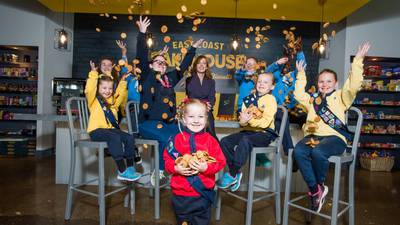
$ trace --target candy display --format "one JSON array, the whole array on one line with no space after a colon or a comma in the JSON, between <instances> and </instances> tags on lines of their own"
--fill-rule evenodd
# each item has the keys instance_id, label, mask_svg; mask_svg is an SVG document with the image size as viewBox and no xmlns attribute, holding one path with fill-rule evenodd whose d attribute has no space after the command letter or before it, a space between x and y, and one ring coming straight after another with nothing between
<instances>
[{"instance_id":1,"label":"candy display","mask_svg":"<svg viewBox=\"0 0 400 225\"><path fill-rule=\"evenodd\" d=\"M371 100L367 97L366 97L361 100L356 100L355 99L354 104L365 105L375 105L380 106L378 105L393 106L400 106L400 101L395 101L377 100Z\"/></svg>"},{"instance_id":2,"label":"candy display","mask_svg":"<svg viewBox=\"0 0 400 225\"><path fill-rule=\"evenodd\" d=\"M363 148L374 148L378 149L382 148L387 149L393 149L400 148L400 143L387 143L369 142L358 143L358 147Z\"/></svg>"},{"instance_id":3,"label":"candy display","mask_svg":"<svg viewBox=\"0 0 400 225\"><path fill-rule=\"evenodd\" d=\"M36 93L37 91L37 85L29 84L10 83L9 83L4 83L0 84L0 92L17 92L32 93Z\"/></svg>"},{"instance_id":4,"label":"candy display","mask_svg":"<svg viewBox=\"0 0 400 225\"><path fill-rule=\"evenodd\" d=\"M385 82L382 80L365 79L364 81L363 79L362 90L371 91L391 91L395 92L400 91L400 79L392 79L387 82Z\"/></svg>"},{"instance_id":5,"label":"candy display","mask_svg":"<svg viewBox=\"0 0 400 225\"><path fill-rule=\"evenodd\" d=\"M0 96L0 105L21 106L36 106L37 104L37 96L35 95L33 96L28 96L24 97L18 96Z\"/></svg>"},{"instance_id":6,"label":"candy display","mask_svg":"<svg viewBox=\"0 0 400 225\"><path fill-rule=\"evenodd\" d=\"M382 111L374 112L369 112L365 109L362 110L364 120L365 119L374 119L379 120L377 119L384 120L400 120L400 115L396 115L386 114Z\"/></svg>"},{"instance_id":7,"label":"candy display","mask_svg":"<svg viewBox=\"0 0 400 225\"><path fill-rule=\"evenodd\" d=\"M369 123L371 124L364 125L362 126L361 131L362 134L400 134L400 125L390 124L386 126L380 125L376 125Z\"/></svg>"}]
</instances>

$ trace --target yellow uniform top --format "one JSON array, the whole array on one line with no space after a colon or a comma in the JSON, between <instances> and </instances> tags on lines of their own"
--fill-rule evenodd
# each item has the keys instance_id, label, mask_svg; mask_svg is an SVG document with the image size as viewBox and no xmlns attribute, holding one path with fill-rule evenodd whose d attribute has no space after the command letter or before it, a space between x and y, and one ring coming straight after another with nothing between
<instances>
[{"instance_id":1,"label":"yellow uniform top","mask_svg":"<svg viewBox=\"0 0 400 225\"><path fill-rule=\"evenodd\" d=\"M258 98L257 102L258 108L262 113L262 117L260 118L254 118L254 117L246 123L244 124L239 124L242 126L247 130L261 131L266 129L269 128L273 130L275 129L274 121L276 112L277 112L277 104L276 100L274 96L270 94L266 94ZM244 112L247 108L244 102L242 105L241 111Z\"/></svg>"},{"instance_id":2,"label":"yellow uniform top","mask_svg":"<svg viewBox=\"0 0 400 225\"><path fill-rule=\"evenodd\" d=\"M99 75L97 71L90 71L89 75L86 83L85 92L86 97L90 114L87 131L90 132L96 129L101 128L106 128L110 129L114 127L112 125L106 118L104 112L97 98L97 87ZM110 109L114 115L117 120L118 117L118 109L122 102L126 99L127 91L127 81L120 81L116 90L114 94L106 100L109 105L110 103Z\"/></svg>"},{"instance_id":3,"label":"yellow uniform top","mask_svg":"<svg viewBox=\"0 0 400 225\"><path fill-rule=\"evenodd\" d=\"M361 87L363 79L363 58L354 58L348 78L345 82L342 89L337 90L326 98L328 108L343 122L345 122L345 113L352 104L357 94ZM297 75L297 79L294 92L295 99L301 104L305 106L308 112L306 122L303 126L303 129L305 136L312 134L320 136L327 136L334 135L339 137L346 142L346 138L328 125L321 119L316 119L318 116L314 109L310 94L305 91L306 84L307 82L305 72L299 72ZM317 127L313 133L308 130L310 126Z\"/></svg>"}]
</instances>

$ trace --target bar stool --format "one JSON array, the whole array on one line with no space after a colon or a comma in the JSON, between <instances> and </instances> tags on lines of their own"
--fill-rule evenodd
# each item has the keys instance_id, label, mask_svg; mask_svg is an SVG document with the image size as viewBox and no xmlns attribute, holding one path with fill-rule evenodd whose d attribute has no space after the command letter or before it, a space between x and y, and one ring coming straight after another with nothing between
<instances>
[{"instance_id":1,"label":"bar stool","mask_svg":"<svg viewBox=\"0 0 400 225\"><path fill-rule=\"evenodd\" d=\"M289 150L286 182L284 208L283 221L283 225L288 225L289 210L289 206L291 206L307 212L313 214L323 217L330 220L332 225L336 225L338 218L344 214L348 209L349 213L349 225L354 225L354 177L356 161L357 150L363 118L362 113L358 108L352 107L346 112L346 124L348 120L349 111L353 111L357 116L357 121L354 134L354 139L352 145L347 147L351 152L345 151L342 155L329 157L329 162L335 164L335 168L333 188L332 209L331 215L316 212L300 205L295 203L296 202L309 196L303 195L290 200L290 191L292 172L292 167L293 159L292 161L293 150ZM340 187L341 169L344 164L349 166L349 171L348 202L340 200L339 201ZM339 204L345 205L344 209L338 212L338 208Z\"/></svg>"},{"instance_id":2,"label":"bar stool","mask_svg":"<svg viewBox=\"0 0 400 225\"><path fill-rule=\"evenodd\" d=\"M135 144L145 144L153 147L150 149L154 151L150 151L149 150L150 155L153 152L154 157L152 157L150 171L144 171L142 176L150 176L154 168L155 171L155 187L148 183L143 183L139 181L135 182L137 186L145 188L150 189L150 196L153 196L153 191L155 196L154 206L155 210L155 219L160 219L160 189L168 185L168 183L164 184L165 185L160 186L159 167L159 142L156 140L146 139L140 138L135 138ZM125 109L127 122L128 126L128 132L131 134L139 134L138 118L139 110L139 103L134 101L129 101L126 105ZM135 201L135 193L133 187L133 204ZM135 208L133 208L133 213L135 212Z\"/></svg>"},{"instance_id":3,"label":"bar stool","mask_svg":"<svg viewBox=\"0 0 400 225\"><path fill-rule=\"evenodd\" d=\"M100 225L106 225L105 210L105 198L111 195L119 192L128 189L128 196L131 192L131 184L126 185L105 194L104 154L104 150L108 147L106 142L99 142L91 141L87 132L89 114L86 99L82 97L72 97L67 100L66 105L69 126L71 146L71 150L70 169L67 195L65 213L65 220L71 220L71 215L73 200L73 195L75 191L84 194L96 197L98 198L99 210ZM98 178L92 179L83 183L74 184L75 176L76 152L81 148L97 149L98 157ZM98 192L92 192L81 189L79 187L98 181ZM76 124L75 118L80 123ZM129 206L126 202L125 207ZM77 114L74 117L73 112Z\"/></svg>"},{"instance_id":4,"label":"bar stool","mask_svg":"<svg viewBox=\"0 0 400 225\"><path fill-rule=\"evenodd\" d=\"M280 225L281 219L281 214L280 191L280 161L281 157L280 154L282 143L282 139L287 121L288 116L286 108L282 106L278 106L278 110L281 110L283 114L282 120L279 131L279 137L267 147L254 147L251 152L250 157L249 165L248 184L244 184L247 188L247 199L241 196L232 192L228 189L224 189L218 188L217 193L216 220L220 220L221 210L221 190L229 195L234 197L247 203L246 210L245 225L251 225L253 203L271 197L275 197L275 203L276 223ZM256 160L256 154L263 154L274 153L273 166L273 180L274 186L272 189L266 188L260 185L255 184L254 180L255 176ZM254 198L254 186L262 190L267 192L267 193L257 198Z\"/></svg>"}]
</instances>

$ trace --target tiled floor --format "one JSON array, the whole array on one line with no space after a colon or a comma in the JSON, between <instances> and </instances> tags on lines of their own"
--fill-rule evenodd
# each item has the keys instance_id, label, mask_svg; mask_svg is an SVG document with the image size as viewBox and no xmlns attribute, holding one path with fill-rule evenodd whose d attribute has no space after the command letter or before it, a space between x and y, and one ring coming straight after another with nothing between
<instances>
[{"instance_id":1,"label":"tiled floor","mask_svg":"<svg viewBox=\"0 0 400 225\"><path fill-rule=\"evenodd\" d=\"M26 158L0 158L0 225L54 225L59 224L82 225L93 225L98 224L98 211L96 199L76 194L72 218L69 222L64 222L64 214L66 191L66 185L54 185L55 161L54 157L39 159L30 157ZM363 225L396 225L400 224L399 216L400 212L400 172L384 173L376 172L372 173L364 170L358 170L356 176L356 224ZM115 195L107 202L107 225L116 225L139 224L143 225L156 224L175 224L174 215L170 205L169 196L169 190L164 190L161 196L161 219L156 222L153 218L153 201L148 196L146 190L139 190L136 206L137 211L135 216L131 216L127 209L123 207L123 193ZM217 222L213 220L212 224L240 225L244 223L245 203L224 195L221 221ZM253 215L253 225L275 224L273 201L265 201L255 204ZM296 210L291 210L289 225L305 224L304 214ZM329 224L326 219L314 218L312 224ZM339 224L347 224L347 220L341 218ZM330 207L329 201L324 210Z\"/></svg>"}]
</instances>

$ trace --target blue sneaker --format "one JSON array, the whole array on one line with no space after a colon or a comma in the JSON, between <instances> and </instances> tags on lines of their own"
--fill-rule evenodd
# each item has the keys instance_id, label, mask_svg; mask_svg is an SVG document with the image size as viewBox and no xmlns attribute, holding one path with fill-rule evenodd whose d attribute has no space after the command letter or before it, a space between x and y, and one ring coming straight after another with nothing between
<instances>
[{"instance_id":1,"label":"blue sneaker","mask_svg":"<svg viewBox=\"0 0 400 225\"><path fill-rule=\"evenodd\" d=\"M222 177L223 178L220 178L217 182L217 186L220 188L225 189L229 187L237 182L237 180L228 173L230 172L225 172Z\"/></svg>"},{"instance_id":2,"label":"blue sneaker","mask_svg":"<svg viewBox=\"0 0 400 225\"><path fill-rule=\"evenodd\" d=\"M236 182L235 184L231 186L230 191L233 192L234 192L239 189L241 182L242 177L242 173L240 171L235 177Z\"/></svg>"},{"instance_id":3,"label":"blue sneaker","mask_svg":"<svg viewBox=\"0 0 400 225\"><path fill-rule=\"evenodd\" d=\"M257 154L256 157L256 165L257 167L261 166L267 169L273 168L272 167L272 162L267 158L265 154Z\"/></svg>"},{"instance_id":4,"label":"blue sneaker","mask_svg":"<svg viewBox=\"0 0 400 225\"><path fill-rule=\"evenodd\" d=\"M129 167L122 173L121 174L118 170L118 174L117 179L123 181L135 181L141 178L141 174L136 172L135 168L133 167Z\"/></svg>"}]
</instances>

